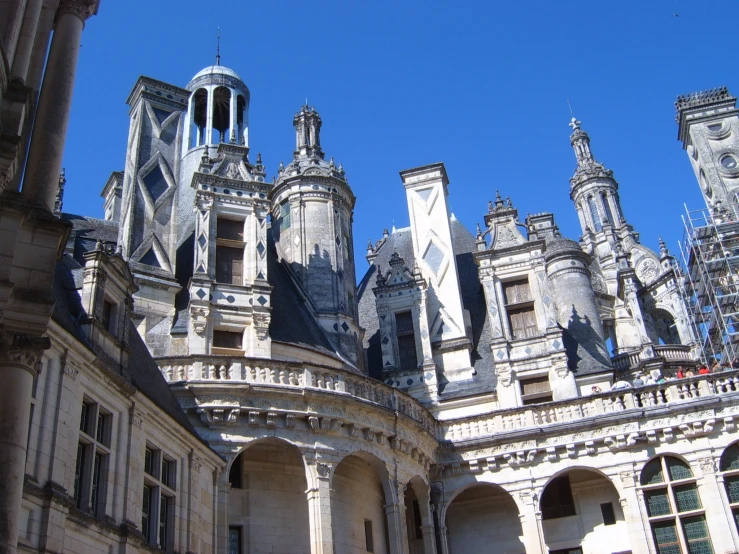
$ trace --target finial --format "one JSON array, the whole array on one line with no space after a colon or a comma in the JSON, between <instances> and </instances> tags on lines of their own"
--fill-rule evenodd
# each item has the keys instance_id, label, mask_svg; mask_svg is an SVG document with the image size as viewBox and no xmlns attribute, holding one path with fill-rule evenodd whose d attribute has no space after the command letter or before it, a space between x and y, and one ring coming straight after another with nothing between
<instances>
[{"instance_id":1,"label":"finial","mask_svg":"<svg viewBox=\"0 0 739 554\"><path fill-rule=\"evenodd\" d=\"M660 253L661 257L664 257L669 256L669 251L664 241L661 236L658 236L659 245L660 249Z\"/></svg>"},{"instance_id":2,"label":"finial","mask_svg":"<svg viewBox=\"0 0 739 554\"><path fill-rule=\"evenodd\" d=\"M495 205L496 209L498 207L503 207L504 205L503 200L499 192L500 191L496 189L496 194Z\"/></svg>"},{"instance_id":3,"label":"finial","mask_svg":"<svg viewBox=\"0 0 739 554\"><path fill-rule=\"evenodd\" d=\"M510 197L506 197L506 203L507 207L512 208L513 206L512 202Z\"/></svg>"},{"instance_id":4,"label":"finial","mask_svg":"<svg viewBox=\"0 0 739 554\"><path fill-rule=\"evenodd\" d=\"M374 248L371 239L368 239L368 243L367 248L368 253L371 252L373 253L374 252Z\"/></svg>"},{"instance_id":5,"label":"finial","mask_svg":"<svg viewBox=\"0 0 739 554\"><path fill-rule=\"evenodd\" d=\"M280 161L280 163L278 169L278 174L282 173L285 169L285 167L283 161Z\"/></svg>"},{"instance_id":6,"label":"finial","mask_svg":"<svg viewBox=\"0 0 739 554\"><path fill-rule=\"evenodd\" d=\"M573 132L577 130L580 130L581 121L577 120L574 116L571 119L570 123L568 125L572 128Z\"/></svg>"},{"instance_id":7,"label":"finial","mask_svg":"<svg viewBox=\"0 0 739 554\"><path fill-rule=\"evenodd\" d=\"M262 165L262 160L261 153L258 153L257 155L256 164L258 165Z\"/></svg>"},{"instance_id":8,"label":"finial","mask_svg":"<svg viewBox=\"0 0 739 554\"><path fill-rule=\"evenodd\" d=\"M481 228L479 223L477 223L476 226L476 239L478 240L482 239L482 235Z\"/></svg>"},{"instance_id":9,"label":"finial","mask_svg":"<svg viewBox=\"0 0 739 554\"><path fill-rule=\"evenodd\" d=\"M217 32L217 47L216 60L216 64L214 65L220 66L220 58L221 60L220 51L220 28L218 25Z\"/></svg>"},{"instance_id":10,"label":"finial","mask_svg":"<svg viewBox=\"0 0 739 554\"><path fill-rule=\"evenodd\" d=\"M330 157L329 166L332 168L336 167L335 166L335 164L333 156Z\"/></svg>"}]
</instances>

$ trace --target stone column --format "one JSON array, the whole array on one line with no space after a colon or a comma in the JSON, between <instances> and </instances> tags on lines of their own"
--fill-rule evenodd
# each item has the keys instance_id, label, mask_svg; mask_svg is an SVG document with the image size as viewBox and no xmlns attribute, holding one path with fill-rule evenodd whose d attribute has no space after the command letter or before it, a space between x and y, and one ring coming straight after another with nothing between
<instances>
[{"instance_id":1,"label":"stone column","mask_svg":"<svg viewBox=\"0 0 739 554\"><path fill-rule=\"evenodd\" d=\"M82 30L86 19L93 16L97 3L93 0L62 0L58 9L53 36L40 95L26 168L26 173L22 192L24 199L52 213L54 207L70 111Z\"/></svg>"},{"instance_id":2,"label":"stone column","mask_svg":"<svg viewBox=\"0 0 739 554\"><path fill-rule=\"evenodd\" d=\"M219 142L212 143L213 127L214 93L216 89L212 86L207 87L207 88L207 105L206 118L205 135L203 144L207 145L212 144L216 144Z\"/></svg>"},{"instance_id":3,"label":"stone column","mask_svg":"<svg viewBox=\"0 0 739 554\"><path fill-rule=\"evenodd\" d=\"M390 554L408 554L409 550L407 536L407 530L405 512L405 492L406 486L401 483L390 483L394 490L392 492L395 498L389 499L390 501L385 507L389 540Z\"/></svg>"},{"instance_id":4,"label":"stone column","mask_svg":"<svg viewBox=\"0 0 739 554\"><path fill-rule=\"evenodd\" d=\"M538 496L532 491L526 490L518 493L518 497L519 501L516 502L519 507L519 518L521 522L524 546L527 554L545 554L547 551L544 544L544 540L542 522L542 515L538 508Z\"/></svg>"},{"instance_id":5,"label":"stone column","mask_svg":"<svg viewBox=\"0 0 739 554\"><path fill-rule=\"evenodd\" d=\"M27 5L25 14L12 67L12 78L19 80L24 83L27 81L27 75L33 51L33 47L36 37L38 25L40 17L43 0L29 0Z\"/></svg>"},{"instance_id":6,"label":"stone column","mask_svg":"<svg viewBox=\"0 0 739 554\"><path fill-rule=\"evenodd\" d=\"M735 542L732 532L734 525L728 504L725 500L725 486L721 477L720 482L716 473L717 462L710 454L704 458L698 460L704 478L698 481L700 500L705 509L705 515L709 533L715 552L733 552L737 550L738 546Z\"/></svg>"},{"instance_id":7,"label":"stone column","mask_svg":"<svg viewBox=\"0 0 739 554\"><path fill-rule=\"evenodd\" d=\"M23 490L32 389L42 351L50 346L49 339L18 333L5 333L0 348L0 421L0 486L0 554L13 554L17 552L17 544L19 529L19 516Z\"/></svg>"},{"instance_id":8,"label":"stone column","mask_svg":"<svg viewBox=\"0 0 739 554\"><path fill-rule=\"evenodd\" d=\"M649 524L646 515L643 511L643 493L635 487L637 484L636 475L633 470L627 470L619 473L622 487L616 489L621 493L620 503L624 516L633 554L648 554L650 551L647 536L649 532ZM611 481L616 481L614 477Z\"/></svg>"},{"instance_id":9,"label":"stone column","mask_svg":"<svg viewBox=\"0 0 739 554\"><path fill-rule=\"evenodd\" d=\"M236 106L237 101L236 92L234 89L229 89L230 93L229 114L229 133L228 142L235 143L237 140L237 129Z\"/></svg>"},{"instance_id":10,"label":"stone column","mask_svg":"<svg viewBox=\"0 0 739 554\"><path fill-rule=\"evenodd\" d=\"M318 460L312 455L306 452L305 456L306 466L306 475L308 486L306 493L308 502L311 544L311 554L333 554L334 548L331 507L331 481L332 465Z\"/></svg>"}]
</instances>

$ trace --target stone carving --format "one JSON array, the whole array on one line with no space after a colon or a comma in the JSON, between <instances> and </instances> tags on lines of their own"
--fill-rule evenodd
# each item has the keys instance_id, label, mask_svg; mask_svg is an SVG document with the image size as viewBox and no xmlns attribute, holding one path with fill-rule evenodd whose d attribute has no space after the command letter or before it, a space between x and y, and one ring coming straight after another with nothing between
<instances>
[{"instance_id":1,"label":"stone carving","mask_svg":"<svg viewBox=\"0 0 739 554\"><path fill-rule=\"evenodd\" d=\"M650 257L644 257L637 265L636 270L636 274L640 281L645 284L651 283L659 275L659 268L657 263Z\"/></svg>"},{"instance_id":2,"label":"stone carving","mask_svg":"<svg viewBox=\"0 0 739 554\"><path fill-rule=\"evenodd\" d=\"M637 485L637 475L629 471L619 472L619 477L623 485L627 487L633 487Z\"/></svg>"},{"instance_id":3,"label":"stone carving","mask_svg":"<svg viewBox=\"0 0 739 554\"><path fill-rule=\"evenodd\" d=\"M57 11L57 15L60 16L63 14L73 14L80 18L83 22L90 18L94 13L96 2L93 0L62 0Z\"/></svg>"},{"instance_id":4,"label":"stone carving","mask_svg":"<svg viewBox=\"0 0 739 554\"><path fill-rule=\"evenodd\" d=\"M129 408L129 417L132 424L140 429L143 427L143 422L144 418L143 413L139 411L134 408Z\"/></svg>"},{"instance_id":5,"label":"stone carving","mask_svg":"<svg viewBox=\"0 0 739 554\"><path fill-rule=\"evenodd\" d=\"M331 470L330 466L328 464L317 462L316 465L316 471L319 477L325 477L323 478L329 477Z\"/></svg>"},{"instance_id":6,"label":"stone carving","mask_svg":"<svg viewBox=\"0 0 739 554\"><path fill-rule=\"evenodd\" d=\"M537 451L536 448L528 451L520 451L504 454L504 457L508 463L512 467L516 467L528 465L534 462Z\"/></svg>"},{"instance_id":7,"label":"stone carving","mask_svg":"<svg viewBox=\"0 0 739 554\"><path fill-rule=\"evenodd\" d=\"M711 457L707 457L698 460L699 465L703 474L708 474L717 472L717 465L715 460Z\"/></svg>"}]
</instances>

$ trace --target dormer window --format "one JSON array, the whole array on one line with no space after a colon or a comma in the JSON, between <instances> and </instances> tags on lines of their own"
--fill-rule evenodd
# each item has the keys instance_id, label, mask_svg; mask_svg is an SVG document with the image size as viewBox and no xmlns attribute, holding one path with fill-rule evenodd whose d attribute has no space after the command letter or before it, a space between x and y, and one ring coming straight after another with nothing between
<instances>
[{"instance_id":1,"label":"dormer window","mask_svg":"<svg viewBox=\"0 0 739 554\"><path fill-rule=\"evenodd\" d=\"M533 300L531 295L529 283L527 278L503 283L504 300L513 341L535 336L538 334L538 330Z\"/></svg>"}]
</instances>

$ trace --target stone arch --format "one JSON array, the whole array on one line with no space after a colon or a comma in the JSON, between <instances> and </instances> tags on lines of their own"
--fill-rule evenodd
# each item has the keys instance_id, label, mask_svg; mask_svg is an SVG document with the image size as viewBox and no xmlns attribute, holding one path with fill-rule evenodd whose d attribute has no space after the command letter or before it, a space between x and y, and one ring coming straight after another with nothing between
<instances>
[{"instance_id":1,"label":"stone arch","mask_svg":"<svg viewBox=\"0 0 739 554\"><path fill-rule=\"evenodd\" d=\"M267 547L272 547L298 554L311 554L311 542L308 500L306 496L307 484L305 460L299 448L288 440L274 437L261 437L251 441L240 448L230 461L227 468L231 488L228 494L228 531L240 534L240 541L247 552L258 552Z\"/></svg>"},{"instance_id":2,"label":"stone arch","mask_svg":"<svg viewBox=\"0 0 739 554\"><path fill-rule=\"evenodd\" d=\"M620 502L620 492L610 477L597 468L577 466L562 469L549 478L539 494L539 508L542 519L542 532L546 546L552 551L556 550L581 547L583 552L599 551L601 545L606 544L614 551L630 551L631 547L626 525L625 515Z\"/></svg>"},{"instance_id":3,"label":"stone arch","mask_svg":"<svg viewBox=\"0 0 739 554\"><path fill-rule=\"evenodd\" d=\"M208 91L201 87L192 93L190 100L190 125L189 130L190 134L188 147L192 148L206 143L205 138L205 131L207 124Z\"/></svg>"},{"instance_id":4,"label":"stone arch","mask_svg":"<svg viewBox=\"0 0 739 554\"><path fill-rule=\"evenodd\" d=\"M390 552L387 520L385 516L385 506L394 503L395 495L392 490L387 465L376 455L363 450L357 450L346 455L336 464L331 476L331 509L335 551L350 554L357 554L371 551L377 554L386 554Z\"/></svg>"},{"instance_id":5,"label":"stone arch","mask_svg":"<svg viewBox=\"0 0 739 554\"><path fill-rule=\"evenodd\" d=\"M440 515L441 525L445 528L450 554L463 554L467 552L488 552L496 554L525 552L524 535L518 506L511 494L499 485L491 482L478 481L466 484L454 491Z\"/></svg>"},{"instance_id":6,"label":"stone arch","mask_svg":"<svg viewBox=\"0 0 739 554\"><path fill-rule=\"evenodd\" d=\"M222 85L213 89L211 93L212 97L211 106L212 104L212 111L211 116L212 120L213 134L211 141L212 144L217 144L221 142L228 142L231 129L231 122L230 111L232 90Z\"/></svg>"},{"instance_id":7,"label":"stone arch","mask_svg":"<svg viewBox=\"0 0 739 554\"><path fill-rule=\"evenodd\" d=\"M434 540L435 542L433 515L430 504L430 487L425 478L419 475L415 475L407 481L404 493L405 519L406 525L406 535L408 550L411 554L431 554L434 550Z\"/></svg>"}]
</instances>

